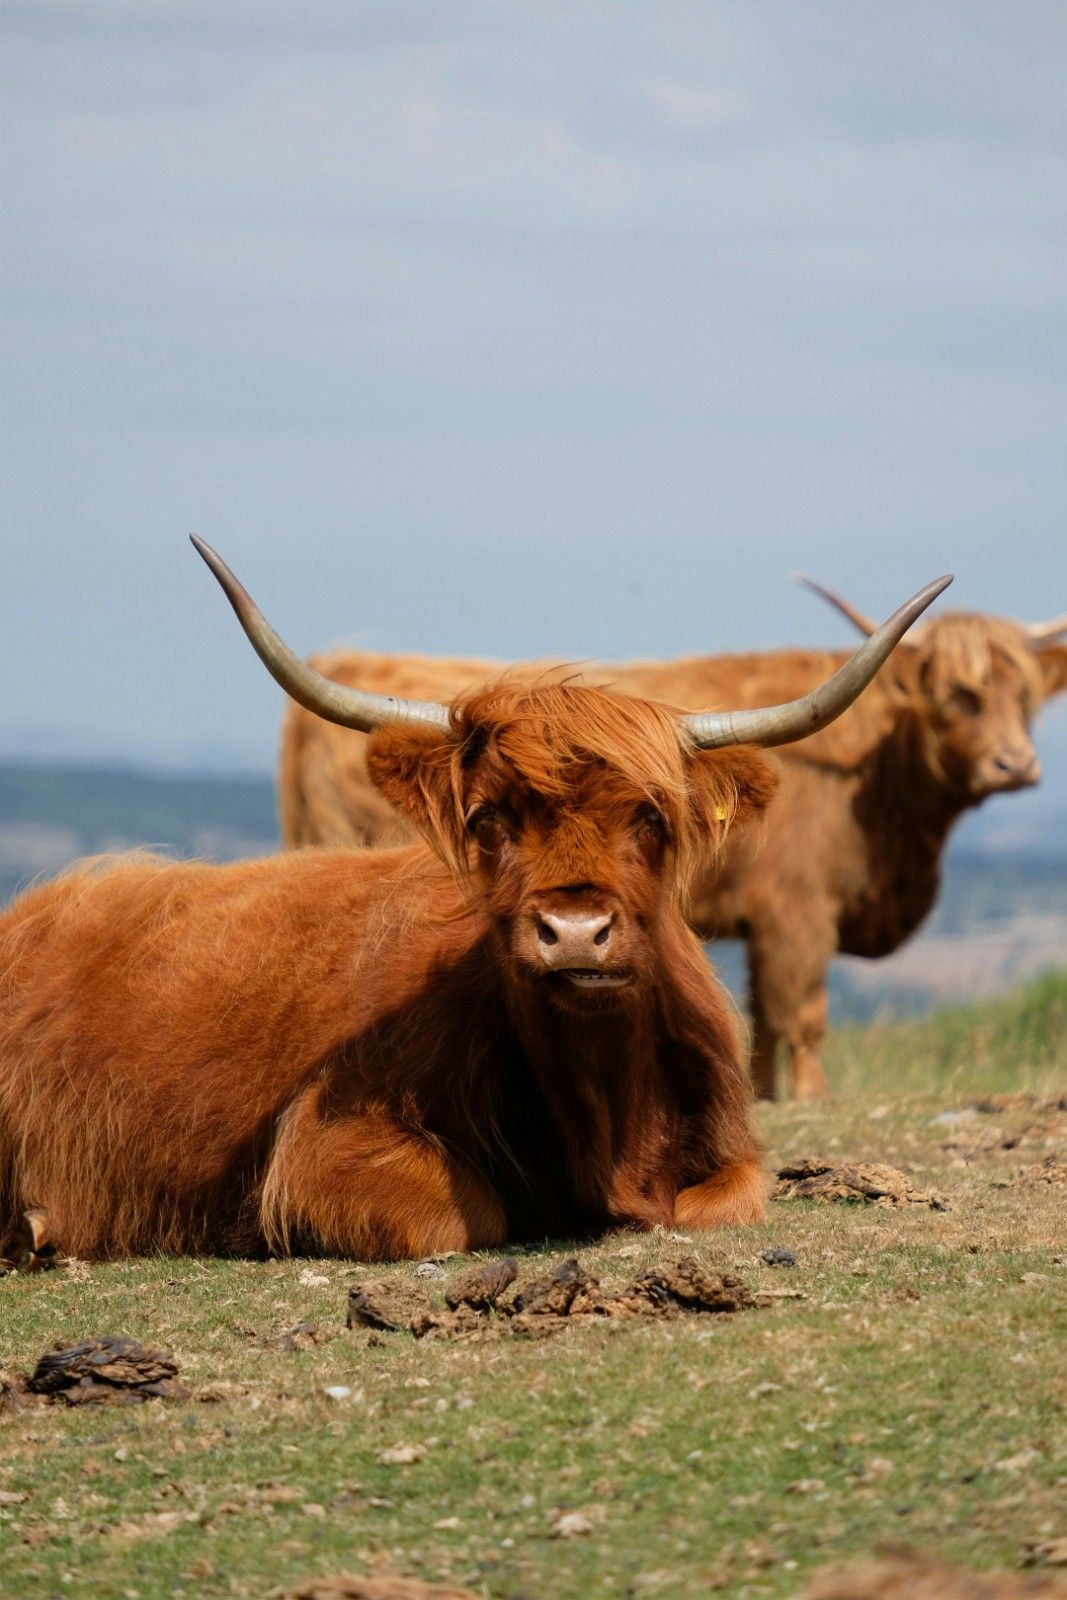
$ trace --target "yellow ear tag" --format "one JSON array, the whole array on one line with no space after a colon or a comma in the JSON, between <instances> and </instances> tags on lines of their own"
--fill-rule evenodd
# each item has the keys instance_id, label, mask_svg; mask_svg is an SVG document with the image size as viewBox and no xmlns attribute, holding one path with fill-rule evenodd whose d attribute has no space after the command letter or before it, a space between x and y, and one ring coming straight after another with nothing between
<instances>
[{"instance_id":1,"label":"yellow ear tag","mask_svg":"<svg viewBox=\"0 0 1067 1600\"><path fill-rule=\"evenodd\" d=\"M715 807L714 814L715 820L721 822L726 822L728 815L727 806L720 804Z\"/></svg>"}]
</instances>

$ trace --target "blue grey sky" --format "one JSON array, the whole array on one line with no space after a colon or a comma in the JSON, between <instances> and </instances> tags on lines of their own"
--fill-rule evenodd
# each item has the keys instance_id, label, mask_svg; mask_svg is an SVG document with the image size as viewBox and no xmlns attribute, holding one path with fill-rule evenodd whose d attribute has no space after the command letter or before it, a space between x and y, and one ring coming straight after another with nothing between
<instances>
[{"instance_id":1,"label":"blue grey sky","mask_svg":"<svg viewBox=\"0 0 1067 1600\"><path fill-rule=\"evenodd\" d=\"M273 758L280 701L185 538L193 528L219 547L284 634L302 651L346 639L386 649L606 658L847 640L847 628L789 581L799 566L883 615L930 576L955 570L954 605L1036 618L1067 608L1064 502L1067 7L1059 0L789 0L448 0L9 0L3 10L3 392L5 413L0 754L18 750L268 769ZM1042 740L1053 780L1067 790L1067 716L1049 714Z\"/></svg>"}]
</instances>

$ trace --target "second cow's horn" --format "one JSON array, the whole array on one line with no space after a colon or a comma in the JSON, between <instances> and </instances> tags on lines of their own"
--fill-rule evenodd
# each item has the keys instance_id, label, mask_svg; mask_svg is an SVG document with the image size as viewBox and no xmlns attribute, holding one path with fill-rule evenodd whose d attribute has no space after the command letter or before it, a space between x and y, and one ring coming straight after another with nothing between
<instances>
[{"instance_id":1,"label":"second cow's horn","mask_svg":"<svg viewBox=\"0 0 1067 1600\"><path fill-rule=\"evenodd\" d=\"M953 581L951 576L943 576L924 587L897 611L821 686L797 700L760 709L690 714L682 721L695 747L707 749L742 743L766 747L793 742L811 735L830 724L847 709L870 682L910 626Z\"/></svg>"}]
</instances>

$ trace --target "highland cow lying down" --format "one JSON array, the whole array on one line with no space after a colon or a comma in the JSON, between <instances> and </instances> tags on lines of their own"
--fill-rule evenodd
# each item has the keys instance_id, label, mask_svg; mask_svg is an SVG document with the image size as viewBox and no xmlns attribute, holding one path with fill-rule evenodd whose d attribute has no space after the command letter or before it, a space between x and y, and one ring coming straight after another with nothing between
<instances>
[{"instance_id":1,"label":"highland cow lying down","mask_svg":"<svg viewBox=\"0 0 1067 1600\"><path fill-rule=\"evenodd\" d=\"M89 1259L150 1250L250 1252L282 1248L384 1259L497 1245L511 1238L676 1223L692 1228L757 1221L763 1213L763 1179L750 1117L747 1071L730 1005L678 909L687 871L700 852L762 809L776 786L770 762L747 744L779 743L827 722L855 697L938 586L900 610L828 685L802 702L757 713L691 715L574 684L495 685L451 707L383 701L325 683L284 647L216 556L204 550L258 651L281 682L306 704L374 733L367 756L374 783L431 841L377 854L301 852L222 868L135 856L83 867L22 897L0 920L0 1245L28 1209L42 1215L57 1247Z\"/></svg>"}]
</instances>

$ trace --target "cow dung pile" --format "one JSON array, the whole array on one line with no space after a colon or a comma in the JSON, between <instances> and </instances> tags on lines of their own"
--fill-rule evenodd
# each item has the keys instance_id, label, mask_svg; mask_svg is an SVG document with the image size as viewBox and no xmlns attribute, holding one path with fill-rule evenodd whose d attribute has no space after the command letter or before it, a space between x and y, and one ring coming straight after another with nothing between
<instances>
[{"instance_id":1,"label":"cow dung pile","mask_svg":"<svg viewBox=\"0 0 1067 1600\"><path fill-rule=\"evenodd\" d=\"M683 1257L664 1261L639 1273L621 1293L608 1293L575 1257L566 1259L547 1274L515 1287L518 1273L515 1261L507 1257L463 1272L444 1288L443 1304L435 1302L423 1286L390 1279L361 1282L349 1290L348 1327L393 1332L408 1330L417 1338L475 1338L513 1335L529 1338L546 1337L566 1327L596 1319L644 1317L670 1318L689 1313L737 1312L760 1302L740 1278L706 1271L694 1257Z\"/></svg>"},{"instance_id":2,"label":"cow dung pile","mask_svg":"<svg viewBox=\"0 0 1067 1600\"><path fill-rule=\"evenodd\" d=\"M772 1196L774 1200L806 1199L815 1201L872 1204L889 1207L918 1206L937 1211L948 1211L948 1204L940 1195L918 1191L901 1171L888 1166L869 1163L844 1164L818 1158L805 1160L780 1168Z\"/></svg>"},{"instance_id":3,"label":"cow dung pile","mask_svg":"<svg viewBox=\"0 0 1067 1600\"><path fill-rule=\"evenodd\" d=\"M191 1392L177 1379L178 1363L170 1352L154 1349L126 1337L91 1338L74 1345L60 1346L42 1356L32 1374L0 1377L0 1411L52 1404L81 1405L137 1405L154 1398L185 1400Z\"/></svg>"}]
</instances>

